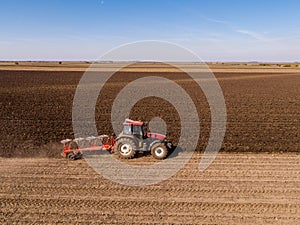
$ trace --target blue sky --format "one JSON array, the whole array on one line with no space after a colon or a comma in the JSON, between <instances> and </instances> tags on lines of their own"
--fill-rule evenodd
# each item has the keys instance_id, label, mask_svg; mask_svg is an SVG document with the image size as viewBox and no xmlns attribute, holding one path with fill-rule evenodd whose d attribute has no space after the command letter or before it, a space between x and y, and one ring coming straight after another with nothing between
<instances>
[{"instance_id":1,"label":"blue sky","mask_svg":"<svg viewBox=\"0 0 300 225\"><path fill-rule=\"evenodd\" d=\"M183 46L195 52L205 61L300 61L300 1L294 0L218 0L122 0L44 0L0 0L0 60L94 60L112 48L125 43L144 40L158 40L169 41Z\"/></svg>"}]
</instances>

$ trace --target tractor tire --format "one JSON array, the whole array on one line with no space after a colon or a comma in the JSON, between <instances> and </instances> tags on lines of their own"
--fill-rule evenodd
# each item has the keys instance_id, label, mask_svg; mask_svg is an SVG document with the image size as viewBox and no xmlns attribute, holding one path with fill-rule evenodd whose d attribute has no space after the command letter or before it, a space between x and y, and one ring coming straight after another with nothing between
<instances>
[{"instance_id":1,"label":"tractor tire","mask_svg":"<svg viewBox=\"0 0 300 225\"><path fill-rule=\"evenodd\" d=\"M151 148L151 153L154 158L157 159L161 160L166 158L168 153L168 150L165 144L163 143L158 143L154 144Z\"/></svg>"},{"instance_id":2,"label":"tractor tire","mask_svg":"<svg viewBox=\"0 0 300 225\"><path fill-rule=\"evenodd\" d=\"M66 157L67 159L71 160L75 160L75 155L72 153L68 153Z\"/></svg>"},{"instance_id":3,"label":"tractor tire","mask_svg":"<svg viewBox=\"0 0 300 225\"><path fill-rule=\"evenodd\" d=\"M119 156L121 158L126 159L130 159L134 157L136 153L136 146L133 140L132 140L128 138L120 138L115 144L115 150Z\"/></svg>"}]
</instances>

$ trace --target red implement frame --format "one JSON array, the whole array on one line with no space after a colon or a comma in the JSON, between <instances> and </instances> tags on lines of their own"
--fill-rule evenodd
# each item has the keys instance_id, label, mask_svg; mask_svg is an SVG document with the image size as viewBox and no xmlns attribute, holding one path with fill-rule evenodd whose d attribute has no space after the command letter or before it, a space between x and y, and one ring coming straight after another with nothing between
<instances>
[{"instance_id":1,"label":"red implement frame","mask_svg":"<svg viewBox=\"0 0 300 225\"><path fill-rule=\"evenodd\" d=\"M106 150L110 152L113 152L114 148L114 138L113 136L109 137L108 135L103 135L96 137L78 138L73 140L69 139L67 139L60 142L63 144L63 151L62 155L67 158L73 159L74 158L81 158L83 152L87 152L98 151Z\"/></svg>"}]
</instances>

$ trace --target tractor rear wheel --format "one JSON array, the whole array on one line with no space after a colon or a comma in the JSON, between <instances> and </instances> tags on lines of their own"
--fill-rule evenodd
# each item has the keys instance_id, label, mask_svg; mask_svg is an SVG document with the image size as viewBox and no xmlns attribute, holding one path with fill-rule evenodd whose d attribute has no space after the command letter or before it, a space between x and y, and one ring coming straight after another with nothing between
<instances>
[{"instance_id":1,"label":"tractor rear wheel","mask_svg":"<svg viewBox=\"0 0 300 225\"><path fill-rule=\"evenodd\" d=\"M115 144L117 152L120 158L126 159L130 159L134 157L136 153L136 147L135 142L128 138L120 138Z\"/></svg>"},{"instance_id":2,"label":"tractor rear wheel","mask_svg":"<svg viewBox=\"0 0 300 225\"><path fill-rule=\"evenodd\" d=\"M168 153L168 151L166 145L163 143L158 143L154 144L151 148L151 153L154 158L161 160L165 158L166 158L166 157Z\"/></svg>"}]
</instances>

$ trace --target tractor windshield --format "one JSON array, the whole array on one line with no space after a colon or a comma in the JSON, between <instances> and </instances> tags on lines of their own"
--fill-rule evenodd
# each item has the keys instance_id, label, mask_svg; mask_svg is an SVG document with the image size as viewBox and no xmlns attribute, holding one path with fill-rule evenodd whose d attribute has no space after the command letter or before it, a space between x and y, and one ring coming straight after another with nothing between
<instances>
[{"instance_id":1,"label":"tractor windshield","mask_svg":"<svg viewBox=\"0 0 300 225\"><path fill-rule=\"evenodd\" d=\"M133 126L133 134L139 136L137 137L142 137L143 135L142 131L141 126Z\"/></svg>"}]
</instances>

